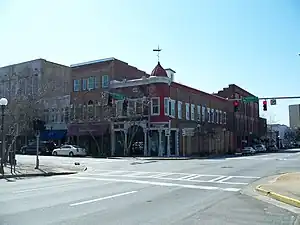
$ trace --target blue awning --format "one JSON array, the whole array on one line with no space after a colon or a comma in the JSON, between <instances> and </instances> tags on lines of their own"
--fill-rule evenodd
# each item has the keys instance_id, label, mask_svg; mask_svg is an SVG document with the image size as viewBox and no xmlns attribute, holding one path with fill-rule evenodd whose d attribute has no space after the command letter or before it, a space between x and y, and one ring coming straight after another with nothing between
<instances>
[{"instance_id":1,"label":"blue awning","mask_svg":"<svg viewBox=\"0 0 300 225\"><path fill-rule=\"evenodd\" d=\"M64 138L65 138L66 134L67 134L67 130L46 130L42 132L41 131L40 138L42 140L60 140Z\"/></svg>"}]
</instances>

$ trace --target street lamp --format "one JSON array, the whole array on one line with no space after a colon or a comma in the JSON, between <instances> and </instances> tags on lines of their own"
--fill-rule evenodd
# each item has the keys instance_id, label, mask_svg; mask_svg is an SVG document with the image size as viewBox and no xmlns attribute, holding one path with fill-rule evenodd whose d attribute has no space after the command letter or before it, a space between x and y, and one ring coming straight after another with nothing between
<instances>
[{"instance_id":1,"label":"street lamp","mask_svg":"<svg viewBox=\"0 0 300 225\"><path fill-rule=\"evenodd\" d=\"M2 111L1 118L2 116L1 121L1 128L2 138L1 143L2 141L1 146L2 146L1 151L1 170L3 171L1 171L4 176L4 169L3 165L4 165L5 152L5 148L4 141L5 143L4 126L4 112L6 105L7 107L8 101L6 98L2 98L0 99L1 113Z\"/></svg>"}]
</instances>

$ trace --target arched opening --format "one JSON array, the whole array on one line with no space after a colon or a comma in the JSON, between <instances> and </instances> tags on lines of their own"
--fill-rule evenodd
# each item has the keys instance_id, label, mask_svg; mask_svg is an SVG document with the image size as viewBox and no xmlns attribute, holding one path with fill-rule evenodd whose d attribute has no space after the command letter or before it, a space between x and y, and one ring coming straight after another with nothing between
<instances>
[{"instance_id":1,"label":"arched opening","mask_svg":"<svg viewBox=\"0 0 300 225\"><path fill-rule=\"evenodd\" d=\"M128 152L129 156L143 156L144 154L144 132L142 127L137 125L132 125L128 130L128 137L127 142Z\"/></svg>"}]
</instances>

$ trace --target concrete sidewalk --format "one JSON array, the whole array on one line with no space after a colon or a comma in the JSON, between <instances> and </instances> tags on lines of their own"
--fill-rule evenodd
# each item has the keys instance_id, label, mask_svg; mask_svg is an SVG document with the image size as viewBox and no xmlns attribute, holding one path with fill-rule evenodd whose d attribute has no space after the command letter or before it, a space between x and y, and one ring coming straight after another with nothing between
<instances>
[{"instance_id":1,"label":"concrete sidewalk","mask_svg":"<svg viewBox=\"0 0 300 225\"><path fill-rule=\"evenodd\" d=\"M76 173L84 170L80 167L76 167L75 165L72 167L67 168L63 167L59 167L52 165L41 165L40 164L39 169L35 169L35 165L33 164L17 164L15 168L15 172L13 167L12 173L10 165L7 165L4 169L4 175L0 174L0 179L12 178L25 177L43 176L64 175L74 174Z\"/></svg>"},{"instance_id":2,"label":"concrete sidewalk","mask_svg":"<svg viewBox=\"0 0 300 225\"><path fill-rule=\"evenodd\" d=\"M298 207L300 208L300 172L295 172L297 173L289 173L281 175L272 180L271 180L266 184L258 185L256 188L257 191L277 200L293 206Z\"/></svg>"}]
</instances>

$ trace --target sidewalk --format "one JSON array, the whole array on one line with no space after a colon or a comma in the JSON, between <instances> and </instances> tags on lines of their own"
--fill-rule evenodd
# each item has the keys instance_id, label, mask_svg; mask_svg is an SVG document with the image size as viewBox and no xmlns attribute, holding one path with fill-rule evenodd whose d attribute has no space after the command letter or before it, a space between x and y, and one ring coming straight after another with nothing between
<instances>
[{"instance_id":1,"label":"sidewalk","mask_svg":"<svg viewBox=\"0 0 300 225\"><path fill-rule=\"evenodd\" d=\"M293 206L298 207L300 208L300 172L296 172L298 173L290 173L284 174L279 176L274 180L269 181L269 183L260 185L256 187L256 190L261 193L277 200Z\"/></svg>"},{"instance_id":2,"label":"sidewalk","mask_svg":"<svg viewBox=\"0 0 300 225\"><path fill-rule=\"evenodd\" d=\"M10 165L7 165L7 167L4 167L4 177L1 173L0 175L0 179L14 178L25 177L45 176L62 175L67 175L74 174L80 171L82 171L82 169L75 166L73 167L75 168L69 168L57 167L49 165L48 166L44 165L39 165L39 169L35 169L35 165L33 164L17 164L15 168L15 173L14 170L11 174L11 169Z\"/></svg>"}]
</instances>

